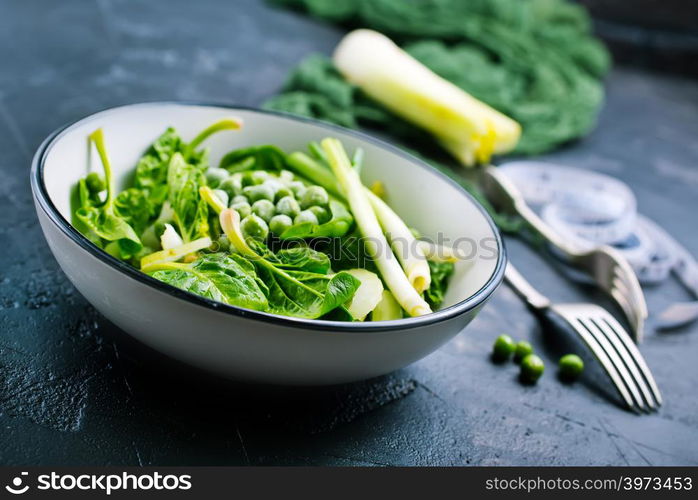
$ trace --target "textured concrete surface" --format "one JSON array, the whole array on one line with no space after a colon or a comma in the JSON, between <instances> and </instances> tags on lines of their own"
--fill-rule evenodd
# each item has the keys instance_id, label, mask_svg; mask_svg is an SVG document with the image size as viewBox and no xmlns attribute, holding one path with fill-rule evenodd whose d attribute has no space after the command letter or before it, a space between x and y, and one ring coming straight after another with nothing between
<instances>
[{"instance_id":1,"label":"textured concrete surface","mask_svg":"<svg viewBox=\"0 0 698 500\"><path fill-rule=\"evenodd\" d=\"M309 51L330 51L342 33L309 19L250 0L185 2L4 0L0 20L0 245L4 256L0 278L0 464L334 464L338 465L429 464L698 464L698 401L695 390L698 373L698 325L670 333L649 332L642 347L667 401L656 416L635 416L615 406L606 381L593 376L571 387L558 382L552 368L561 344L546 338L512 292L502 287L472 325L446 346L425 359L390 376L348 386L315 390L241 386L211 379L140 347L98 315L65 279L44 242L33 209L28 180L30 157L42 139L58 126L110 106L146 100L173 99L220 100L255 105L277 90L288 70ZM695 214L698 207L698 87L694 81L616 69L608 80L608 104L593 135L550 157L617 176L633 186L643 212L660 223L698 254ZM514 365L492 365L487 356L493 339L502 332L530 339L546 359L549 371L535 388L519 385ZM512 258L537 286L557 299L603 298L565 280L554 268L517 241L509 241ZM687 295L676 282L646 290L651 313Z\"/></svg>"}]
</instances>

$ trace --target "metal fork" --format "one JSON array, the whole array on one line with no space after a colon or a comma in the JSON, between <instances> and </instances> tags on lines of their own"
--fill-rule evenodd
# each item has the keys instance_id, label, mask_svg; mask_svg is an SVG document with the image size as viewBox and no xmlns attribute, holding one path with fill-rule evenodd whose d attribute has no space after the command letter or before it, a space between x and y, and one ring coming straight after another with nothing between
<instances>
[{"instance_id":1,"label":"metal fork","mask_svg":"<svg viewBox=\"0 0 698 500\"><path fill-rule=\"evenodd\" d=\"M594 304L586 303L554 304L546 297L539 292L509 263L505 272L505 280L516 293L526 301L527 305L539 318L551 315L563 319L579 335L609 376L628 408L640 412L655 411L662 403L661 395L653 377L642 355L625 330L608 311Z\"/></svg>"},{"instance_id":2,"label":"metal fork","mask_svg":"<svg viewBox=\"0 0 698 500\"><path fill-rule=\"evenodd\" d=\"M598 246L590 250L581 250L571 245L563 239L542 220L528 205L518 190L506 176L491 166L483 172L483 186L487 196L497 209L512 215L519 215L538 233L557 249L564 254L570 264L589 275L601 289L610 295L623 311L629 322L636 342L642 342L644 323L648 313L644 295L636 275L627 261L619 252L607 245Z\"/></svg>"}]
</instances>

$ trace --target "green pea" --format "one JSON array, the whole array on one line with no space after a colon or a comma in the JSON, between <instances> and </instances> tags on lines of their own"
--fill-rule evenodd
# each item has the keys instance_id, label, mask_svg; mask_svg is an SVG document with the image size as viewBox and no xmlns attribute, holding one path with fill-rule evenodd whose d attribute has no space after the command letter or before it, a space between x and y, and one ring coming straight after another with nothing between
<instances>
[{"instance_id":1,"label":"green pea","mask_svg":"<svg viewBox=\"0 0 698 500\"><path fill-rule=\"evenodd\" d=\"M267 223L261 218L254 214L252 214L241 220L241 230L246 237L252 238L258 240L264 240L268 235L269 229Z\"/></svg>"},{"instance_id":2,"label":"green pea","mask_svg":"<svg viewBox=\"0 0 698 500\"><path fill-rule=\"evenodd\" d=\"M230 176L225 179L218 184L217 188L226 191L230 198L241 194L242 190L242 186L240 177L234 176Z\"/></svg>"},{"instance_id":3,"label":"green pea","mask_svg":"<svg viewBox=\"0 0 698 500\"><path fill-rule=\"evenodd\" d=\"M304 194L306 190L306 186L300 181L294 181L290 183L289 182L289 187L291 190L296 199L300 199Z\"/></svg>"},{"instance_id":4,"label":"green pea","mask_svg":"<svg viewBox=\"0 0 698 500\"><path fill-rule=\"evenodd\" d=\"M226 170L221 168L211 167L206 172L206 180L208 185L213 188L217 187L225 180L230 176L229 172Z\"/></svg>"},{"instance_id":5,"label":"green pea","mask_svg":"<svg viewBox=\"0 0 698 500\"><path fill-rule=\"evenodd\" d=\"M258 185L250 186L243 188L243 194L253 203L257 201L262 199L270 201L274 201L274 192L271 186L264 184Z\"/></svg>"},{"instance_id":6,"label":"green pea","mask_svg":"<svg viewBox=\"0 0 698 500\"><path fill-rule=\"evenodd\" d=\"M249 201L247 197L243 195L238 195L233 197L230 203L232 204L230 205L237 203L249 203Z\"/></svg>"},{"instance_id":7,"label":"green pea","mask_svg":"<svg viewBox=\"0 0 698 500\"><path fill-rule=\"evenodd\" d=\"M300 204L302 209L306 209L312 206L325 206L328 204L329 198L328 194L326 190L320 186L309 186L305 191L302 196L300 200Z\"/></svg>"},{"instance_id":8,"label":"green pea","mask_svg":"<svg viewBox=\"0 0 698 500\"><path fill-rule=\"evenodd\" d=\"M289 188L276 178L272 178L264 182L263 185L271 188L275 198L271 201L277 201L284 197L293 194Z\"/></svg>"},{"instance_id":9,"label":"green pea","mask_svg":"<svg viewBox=\"0 0 698 500\"><path fill-rule=\"evenodd\" d=\"M293 181L294 179L294 173L288 170L281 170L279 174L279 179L284 183L289 183Z\"/></svg>"},{"instance_id":10,"label":"green pea","mask_svg":"<svg viewBox=\"0 0 698 500\"><path fill-rule=\"evenodd\" d=\"M251 206L246 202L239 202L231 204L231 208L238 212L241 219L245 218L251 214Z\"/></svg>"},{"instance_id":11,"label":"green pea","mask_svg":"<svg viewBox=\"0 0 698 500\"><path fill-rule=\"evenodd\" d=\"M515 349L515 345L513 339L508 335L501 335L494 341L493 349L492 353L495 360L501 361L508 360L511 356Z\"/></svg>"},{"instance_id":12,"label":"green pea","mask_svg":"<svg viewBox=\"0 0 698 500\"><path fill-rule=\"evenodd\" d=\"M522 382L534 384L542 375L545 368L544 364L541 358L534 354L529 354L523 358L521 362L521 370L520 374Z\"/></svg>"},{"instance_id":13,"label":"green pea","mask_svg":"<svg viewBox=\"0 0 698 500\"><path fill-rule=\"evenodd\" d=\"M271 232L277 235L281 235L287 229L293 225L292 219L287 215L280 214L275 216L271 218L269 225Z\"/></svg>"},{"instance_id":14,"label":"green pea","mask_svg":"<svg viewBox=\"0 0 698 500\"><path fill-rule=\"evenodd\" d=\"M559 361L559 367L560 375L564 378L571 380L577 379L582 373L584 369L584 362L577 354L568 354L561 357Z\"/></svg>"},{"instance_id":15,"label":"green pea","mask_svg":"<svg viewBox=\"0 0 698 500\"><path fill-rule=\"evenodd\" d=\"M316 215L312 211L308 210L304 210L299 213L294 219L294 224L308 223L309 222L313 224L318 224L318 220Z\"/></svg>"},{"instance_id":16,"label":"green pea","mask_svg":"<svg viewBox=\"0 0 698 500\"><path fill-rule=\"evenodd\" d=\"M266 199L261 199L253 203L251 207L252 213L262 218L267 224L276 213L275 205L270 201Z\"/></svg>"},{"instance_id":17,"label":"green pea","mask_svg":"<svg viewBox=\"0 0 698 500\"><path fill-rule=\"evenodd\" d=\"M220 202L227 207L229 203L229 197L228 193L224 190L218 189L214 189L213 192Z\"/></svg>"},{"instance_id":18,"label":"green pea","mask_svg":"<svg viewBox=\"0 0 698 500\"><path fill-rule=\"evenodd\" d=\"M241 183L242 187L247 187L255 184L252 178L252 171L246 171L242 173L241 179Z\"/></svg>"},{"instance_id":19,"label":"green pea","mask_svg":"<svg viewBox=\"0 0 698 500\"><path fill-rule=\"evenodd\" d=\"M276 206L276 210L278 214L286 215L292 218L296 217L300 212L300 207L297 201L291 196L287 196L282 198L277 202Z\"/></svg>"},{"instance_id":20,"label":"green pea","mask_svg":"<svg viewBox=\"0 0 698 500\"><path fill-rule=\"evenodd\" d=\"M293 193L289 187L282 185L276 190L275 195L275 201L278 201L286 197L293 197Z\"/></svg>"},{"instance_id":21,"label":"green pea","mask_svg":"<svg viewBox=\"0 0 698 500\"><path fill-rule=\"evenodd\" d=\"M317 218L319 223L322 224L330 220L331 216L328 210L322 207L318 206L312 206L308 209L315 214Z\"/></svg>"},{"instance_id":22,"label":"green pea","mask_svg":"<svg viewBox=\"0 0 698 500\"><path fill-rule=\"evenodd\" d=\"M529 354L533 354L533 348L529 342L525 341L520 341L516 343L514 354L514 360L519 362L525 357Z\"/></svg>"},{"instance_id":23,"label":"green pea","mask_svg":"<svg viewBox=\"0 0 698 500\"><path fill-rule=\"evenodd\" d=\"M99 173L95 172L90 172L86 177L85 182L87 187L90 192L95 193L103 192L106 188L106 183L103 177Z\"/></svg>"},{"instance_id":24,"label":"green pea","mask_svg":"<svg viewBox=\"0 0 698 500\"><path fill-rule=\"evenodd\" d=\"M270 178L270 174L268 172L261 170L256 170L258 171L254 171L250 174L250 178L253 184L258 185L262 184Z\"/></svg>"}]
</instances>

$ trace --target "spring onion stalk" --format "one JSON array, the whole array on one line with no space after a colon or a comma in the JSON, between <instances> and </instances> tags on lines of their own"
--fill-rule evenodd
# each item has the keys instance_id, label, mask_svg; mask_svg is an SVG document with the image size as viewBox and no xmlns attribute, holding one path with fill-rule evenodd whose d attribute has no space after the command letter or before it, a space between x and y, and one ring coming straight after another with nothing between
<instances>
[{"instance_id":1,"label":"spring onion stalk","mask_svg":"<svg viewBox=\"0 0 698 500\"><path fill-rule=\"evenodd\" d=\"M189 143L188 143L184 152L184 157L188 159L191 155L202 142L215 133L226 130L239 130L242 126L242 120L231 118L227 118L212 124L200 133Z\"/></svg>"},{"instance_id":2,"label":"spring onion stalk","mask_svg":"<svg viewBox=\"0 0 698 500\"><path fill-rule=\"evenodd\" d=\"M419 294L429 288L431 282L430 271L421 247L412 233L399 216L378 196L362 185L364 191L378 220L394 251L397 255L410 283ZM289 156L288 163L296 172L322 186L329 192L343 198L342 189L338 184L337 179L325 166L309 156L301 152L296 152ZM352 166L360 166L363 162L363 149L360 153L354 155ZM354 171L358 173L355 167Z\"/></svg>"},{"instance_id":3,"label":"spring onion stalk","mask_svg":"<svg viewBox=\"0 0 698 500\"><path fill-rule=\"evenodd\" d=\"M240 216L238 212L231 208L226 208L220 212L219 219L221 227L228 238L231 245L235 248L237 252L246 257L253 259L259 259L259 255L248 245L244 238L240 224Z\"/></svg>"},{"instance_id":4,"label":"spring onion stalk","mask_svg":"<svg viewBox=\"0 0 698 500\"><path fill-rule=\"evenodd\" d=\"M383 321L401 319L402 317L402 309L390 291L386 290L383 290L381 300L371 313L371 321Z\"/></svg>"},{"instance_id":5,"label":"spring onion stalk","mask_svg":"<svg viewBox=\"0 0 698 500\"><path fill-rule=\"evenodd\" d=\"M331 171L319 162L306 154L301 152L295 152L287 156L287 162L290 168L302 176L323 187L330 193L339 197L343 197L340 189L337 183L337 180Z\"/></svg>"},{"instance_id":6,"label":"spring onion stalk","mask_svg":"<svg viewBox=\"0 0 698 500\"><path fill-rule=\"evenodd\" d=\"M327 156L330 165L348 202L361 233L366 240L366 248L368 253L374 261L384 281L402 307L411 316L419 316L431 313L430 307L412 286L392 253L376 216L366 194L366 190L356 172L353 168L340 141L332 138L325 138L321 144Z\"/></svg>"},{"instance_id":7,"label":"spring onion stalk","mask_svg":"<svg viewBox=\"0 0 698 500\"><path fill-rule=\"evenodd\" d=\"M184 244L177 247L167 249L155 252L146 256L141 259L141 270L144 272L150 272L154 265L166 262L173 262L183 258L188 255L211 246L212 242L209 237L204 237Z\"/></svg>"},{"instance_id":8,"label":"spring onion stalk","mask_svg":"<svg viewBox=\"0 0 698 500\"><path fill-rule=\"evenodd\" d=\"M181 246L185 243L184 242L181 237L170 223L164 224L165 229L163 233L160 238L161 246L163 250L167 250Z\"/></svg>"},{"instance_id":9,"label":"spring onion stalk","mask_svg":"<svg viewBox=\"0 0 698 500\"><path fill-rule=\"evenodd\" d=\"M353 167L357 172L360 176L363 165L364 156L364 152L363 148L358 147L354 152L351 161Z\"/></svg>"},{"instance_id":10,"label":"spring onion stalk","mask_svg":"<svg viewBox=\"0 0 698 500\"><path fill-rule=\"evenodd\" d=\"M91 133L88 137L94 143L96 148L105 172L105 178L108 182L107 189L107 197L104 203L105 206L113 204L115 197L115 190L114 179L111 170L111 166L109 158L106 152L106 147L104 141L104 137L103 130L100 128Z\"/></svg>"},{"instance_id":11,"label":"spring onion stalk","mask_svg":"<svg viewBox=\"0 0 698 500\"><path fill-rule=\"evenodd\" d=\"M378 180L373 182L369 188L371 192L377 196L382 199L385 198L386 193L384 184L380 181L379 182Z\"/></svg>"},{"instance_id":12,"label":"spring onion stalk","mask_svg":"<svg viewBox=\"0 0 698 500\"><path fill-rule=\"evenodd\" d=\"M413 234L402 220L384 201L366 188L365 193L387 238L390 242L393 251L397 256L410 283L418 293L422 293L429 288L431 281L430 269L421 248Z\"/></svg>"},{"instance_id":13,"label":"spring onion stalk","mask_svg":"<svg viewBox=\"0 0 698 500\"><path fill-rule=\"evenodd\" d=\"M356 269L350 269L346 271L361 282L360 286L355 292L351 300L345 305L347 310L355 320L363 321L377 306L382 301L384 288L380 278L374 273L365 269L358 268Z\"/></svg>"},{"instance_id":14,"label":"spring onion stalk","mask_svg":"<svg viewBox=\"0 0 698 500\"><path fill-rule=\"evenodd\" d=\"M521 132L520 124L473 97L460 88L437 75L401 49L388 38L372 30L360 29L347 34L336 49L333 58L335 65L346 79L359 87L368 95L398 115L433 134L442 145L466 166L488 162L492 154L501 154L512 150L518 142Z\"/></svg>"},{"instance_id":15,"label":"spring onion stalk","mask_svg":"<svg viewBox=\"0 0 698 500\"><path fill-rule=\"evenodd\" d=\"M440 245L422 240L418 240L418 246L428 261L437 262L447 262L454 263L460 259L453 248Z\"/></svg>"},{"instance_id":16,"label":"spring onion stalk","mask_svg":"<svg viewBox=\"0 0 698 500\"><path fill-rule=\"evenodd\" d=\"M214 211L219 214L227 208L216 195L210 187L206 186L199 187L199 192L201 196Z\"/></svg>"}]
</instances>

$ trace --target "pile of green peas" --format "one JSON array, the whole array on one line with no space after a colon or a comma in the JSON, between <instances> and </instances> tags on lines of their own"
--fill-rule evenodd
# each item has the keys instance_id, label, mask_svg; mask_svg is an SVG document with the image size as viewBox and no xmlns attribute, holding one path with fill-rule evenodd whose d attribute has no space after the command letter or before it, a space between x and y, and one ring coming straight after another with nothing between
<instances>
[{"instance_id":1,"label":"pile of green peas","mask_svg":"<svg viewBox=\"0 0 698 500\"><path fill-rule=\"evenodd\" d=\"M332 219L328 206L330 196L322 186L308 185L296 179L293 173L284 169L277 175L261 170L255 170L230 174L227 170L219 168L209 168L206 174L207 182L222 203L237 211L241 218L241 229L244 235L259 240L265 240L270 232L279 236L292 226L303 223L322 224Z\"/></svg>"},{"instance_id":2,"label":"pile of green peas","mask_svg":"<svg viewBox=\"0 0 698 500\"><path fill-rule=\"evenodd\" d=\"M520 378L522 382L533 384L541 377L545 369L544 361L534 353L533 348L529 342L525 341L516 342L508 335L500 335L495 341L493 346L492 355L493 359L498 362L508 361L513 356L515 361L520 364ZM584 369L584 364L582 359L576 354L567 354L560 358L558 365L561 378L571 381L576 379L580 376Z\"/></svg>"}]
</instances>

